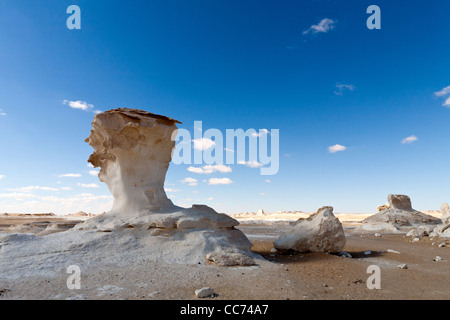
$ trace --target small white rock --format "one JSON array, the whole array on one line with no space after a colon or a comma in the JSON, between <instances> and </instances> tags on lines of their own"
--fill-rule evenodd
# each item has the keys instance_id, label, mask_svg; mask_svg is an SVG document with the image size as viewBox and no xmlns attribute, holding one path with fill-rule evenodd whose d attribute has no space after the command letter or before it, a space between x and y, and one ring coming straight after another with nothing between
<instances>
[{"instance_id":1,"label":"small white rock","mask_svg":"<svg viewBox=\"0 0 450 320\"><path fill-rule=\"evenodd\" d=\"M269 251L272 253L277 253L278 252L277 249L273 248Z\"/></svg>"},{"instance_id":2,"label":"small white rock","mask_svg":"<svg viewBox=\"0 0 450 320\"><path fill-rule=\"evenodd\" d=\"M442 243L438 245L439 248L446 247L446 243Z\"/></svg>"},{"instance_id":3,"label":"small white rock","mask_svg":"<svg viewBox=\"0 0 450 320\"><path fill-rule=\"evenodd\" d=\"M381 237L381 234L379 233L375 233L376 238L377 237Z\"/></svg>"},{"instance_id":4,"label":"small white rock","mask_svg":"<svg viewBox=\"0 0 450 320\"><path fill-rule=\"evenodd\" d=\"M442 261L443 260L442 257L438 256L436 256L434 260L435 261Z\"/></svg>"},{"instance_id":5,"label":"small white rock","mask_svg":"<svg viewBox=\"0 0 450 320\"><path fill-rule=\"evenodd\" d=\"M388 249L387 252L392 253L400 254L400 252L390 249Z\"/></svg>"},{"instance_id":6,"label":"small white rock","mask_svg":"<svg viewBox=\"0 0 450 320\"><path fill-rule=\"evenodd\" d=\"M213 288L208 287L204 287L204 288L196 290L195 293L195 295L199 298L205 298L213 296L215 293Z\"/></svg>"},{"instance_id":7,"label":"small white rock","mask_svg":"<svg viewBox=\"0 0 450 320\"><path fill-rule=\"evenodd\" d=\"M364 251L364 255L370 255L373 253L369 250L365 252Z\"/></svg>"},{"instance_id":8,"label":"small white rock","mask_svg":"<svg viewBox=\"0 0 450 320\"><path fill-rule=\"evenodd\" d=\"M401 269L408 269L408 265L406 264L403 264L396 266Z\"/></svg>"},{"instance_id":9,"label":"small white rock","mask_svg":"<svg viewBox=\"0 0 450 320\"><path fill-rule=\"evenodd\" d=\"M413 239L412 242L419 242L420 240L420 238L417 238L417 237Z\"/></svg>"}]
</instances>

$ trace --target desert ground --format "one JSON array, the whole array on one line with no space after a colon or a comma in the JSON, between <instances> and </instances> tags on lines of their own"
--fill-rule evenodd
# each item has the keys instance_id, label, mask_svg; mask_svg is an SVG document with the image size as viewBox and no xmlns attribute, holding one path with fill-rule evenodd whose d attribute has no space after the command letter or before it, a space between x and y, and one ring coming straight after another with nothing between
<instances>
[{"instance_id":1,"label":"desert ground","mask_svg":"<svg viewBox=\"0 0 450 320\"><path fill-rule=\"evenodd\" d=\"M255 267L220 267L200 260L197 265L169 264L149 261L137 263L125 268L109 265L81 271L81 289L70 290L67 286L68 274L65 269L49 277L28 277L17 279L6 279L0 274L0 299L9 300L31 299L80 300L109 300L113 299L146 300L188 300L197 299L194 293L199 288L212 287L216 295L206 300L312 300L342 299L346 300L365 299L375 300L394 299L450 299L450 270L448 264L450 260L450 245L442 238L423 237L419 242L403 234L384 234L376 236L372 233L361 234L354 232L359 223L369 215L357 214L336 214L343 224L347 239L345 250L351 257L322 253L290 254L275 252L272 242L289 228L290 222L309 215L303 213L235 215L240 222L238 227L249 239L253 245L252 251L260 255ZM90 217L0 215L0 232L27 232L40 233L50 224L59 224L54 232L60 232ZM366 269L371 265L378 265L381 271L381 289L368 289L366 282L370 275ZM407 269L397 268L402 264L407 264ZM436 256L440 256L443 260L435 261Z\"/></svg>"}]
</instances>

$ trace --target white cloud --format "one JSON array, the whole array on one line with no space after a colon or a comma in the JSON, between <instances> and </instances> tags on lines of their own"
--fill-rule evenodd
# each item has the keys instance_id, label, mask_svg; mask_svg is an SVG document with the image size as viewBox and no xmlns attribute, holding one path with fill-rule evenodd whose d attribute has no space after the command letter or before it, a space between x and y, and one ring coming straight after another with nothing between
<instances>
[{"instance_id":1,"label":"white cloud","mask_svg":"<svg viewBox=\"0 0 450 320\"><path fill-rule=\"evenodd\" d=\"M265 135L270 134L270 131L266 129L262 129L258 132L260 133L253 132L252 135L254 137L260 137Z\"/></svg>"},{"instance_id":2,"label":"white cloud","mask_svg":"<svg viewBox=\"0 0 450 320\"><path fill-rule=\"evenodd\" d=\"M0 180L6 177L5 175L0 175Z\"/></svg>"},{"instance_id":3,"label":"white cloud","mask_svg":"<svg viewBox=\"0 0 450 320\"><path fill-rule=\"evenodd\" d=\"M345 84L337 83L336 86L337 90L333 92L337 95L343 95L343 94L345 90L354 91L355 87L353 84Z\"/></svg>"},{"instance_id":4,"label":"white cloud","mask_svg":"<svg viewBox=\"0 0 450 320\"><path fill-rule=\"evenodd\" d=\"M210 139L206 138L202 138L200 139L196 139L192 140L194 149L202 151L207 150L215 146L215 142Z\"/></svg>"},{"instance_id":5,"label":"white cloud","mask_svg":"<svg viewBox=\"0 0 450 320\"><path fill-rule=\"evenodd\" d=\"M90 169L89 174L93 176L98 176L99 172L100 171L95 170L91 170Z\"/></svg>"},{"instance_id":6,"label":"white cloud","mask_svg":"<svg viewBox=\"0 0 450 320\"><path fill-rule=\"evenodd\" d=\"M309 34L310 33L314 34L321 33L325 33L333 29L334 29L336 21L336 20L329 19L327 18L323 18L317 25L313 25L308 29L304 31L303 30L303 35Z\"/></svg>"},{"instance_id":7,"label":"white cloud","mask_svg":"<svg viewBox=\"0 0 450 320\"><path fill-rule=\"evenodd\" d=\"M265 196L267 194L262 192L258 194L261 196Z\"/></svg>"},{"instance_id":8,"label":"white cloud","mask_svg":"<svg viewBox=\"0 0 450 320\"><path fill-rule=\"evenodd\" d=\"M29 193L33 191L59 191L57 190L59 189L50 187L34 186L26 186L28 187L15 188L11 189L9 188L6 190L10 191L21 192L25 192Z\"/></svg>"},{"instance_id":9,"label":"white cloud","mask_svg":"<svg viewBox=\"0 0 450 320\"><path fill-rule=\"evenodd\" d=\"M441 97L447 95L449 95L450 93L450 86L448 86L439 91L434 93L435 95L436 96Z\"/></svg>"},{"instance_id":10,"label":"white cloud","mask_svg":"<svg viewBox=\"0 0 450 320\"><path fill-rule=\"evenodd\" d=\"M82 176L81 174L75 173L68 173L66 174L62 174L57 176L59 177L63 177L74 178L78 178Z\"/></svg>"},{"instance_id":11,"label":"white cloud","mask_svg":"<svg viewBox=\"0 0 450 320\"><path fill-rule=\"evenodd\" d=\"M209 201L213 201L215 199L213 197L209 197L205 200Z\"/></svg>"},{"instance_id":12,"label":"white cloud","mask_svg":"<svg viewBox=\"0 0 450 320\"><path fill-rule=\"evenodd\" d=\"M0 111L0 116L6 116L7 115L1 108Z\"/></svg>"},{"instance_id":13,"label":"white cloud","mask_svg":"<svg viewBox=\"0 0 450 320\"><path fill-rule=\"evenodd\" d=\"M405 138L400 142L403 144L409 144L414 142L418 140L418 138L416 136L412 135L410 136Z\"/></svg>"},{"instance_id":14,"label":"white cloud","mask_svg":"<svg viewBox=\"0 0 450 320\"><path fill-rule=\"evenodd\" d=\"M233 153L235 152L233 149L225 148L224 149L225 151Z\"/></svg>"},{"instance_id":15,"label":"white cloud","mask_svg":"<svg viewBox=\"0 0 450 320\"><path fill-rule=\"evenodd\" d=\"M251 168L258 168L263 166L263 164L262 164L257 161L238 161L238 164L244 165Z\"/></svg>"},{"instance_id":16,"label":"white cloud","mask_svg":"<svg viewBox=\"0 0 450 320\"><path fill-rule=\"evenodd\" d=\"M88 184L78 183L77 185L84 188L100 188L100 186L99 185L94 183Z\"/></svg>"},{"instance_id":17,"label":"white cloud","mask_svg":"<svg viewBox=\"0 0 450 320\"><path fill-rule=\"evenodd\" d=\"M188 184L190 186L197 186L198 184L198 180L193 178L188 177L186 178L182 180L181 179L181 183Z\"/></svg>"},{"instance_id":18,"label":"white cloud","mask_svg":"<svg viewBox=\"0 0 450 320\"><path fill-rule=\"evenodd\" d=\"M450 107L450 97L448 98L447 98L445 102L443 104L444 107Z\"/></svg>"},{"instance_id":19,"label":"white cloud","mask_svg":"<svg viewBox=\"0 0 450 320\"><path fill-rule=\"evenodd\" d=\"M68 191L72 190L72 188L70 187L61 187L61 190Z\"/></svg>"},{"instance_id":20,"label":"white cloud","mask_svg":"<svg viewBox=\"0 0 450 320\"><path fill-rule=\"evenodd\" d=\"M212 178L208 180L208 184L211 185L225 185L233 183L233 181L228 178Z\"/></svg>"},{"instance_id":21,"label":"white cloud","mask_svg":"<svg viewBox=\"0 0 450 320\"><path fill-rule=\"evenodd\" d=\"M13 199L19 201L23 201L21 200L25 199L37 198L37 196L33 194L29 193L22 193L14 192L12 193L4 193L0 194L0 198L5 199Z\"/></svg>"},{"instance_id":22,"label":"white cloud","mask_svg":"<svg viewBox=\"0 0 450 320\"><path fill-rule=\"evenodd\" d=\"M271 180L265 180L266 183L271 183Z\"/></svg>"},{"instance_id":23,"label":"white cloud","mask_svg":"<svg viewBox=\"0 0 450 320\"><path fill-rule=\"evenodd\" d=\"M75 109L86 111L90 111L96 114L100 113L103 111L96 110L94 109L94 105L90 104L89 104L85 101L72 101L64 100L62 104L67 105L72 108Z\"/></svg>"},{"instance_id":24,"label":"white cloud","mask_svg":"<svg viewBox=\"0 0 450 320\"><path fill-rule=\"evenodd\" d=\"M219 165L206 165L200 168L201 167L192 167L192 166L187 169L190 173L191 172L199 174L210 174L216 172L228 173L232 172L232 171L231 167L221 164L217 164Z\"/></svg>"},{"instance_id":25,"label":"white cloud","mask_svg":"<svg viewBox=\"0 0 450 320\"><path fill-rule=\"evenodd\" d=\"M449 95L450 95L450 86L447 86L440 91L433 93L438 97L443 97ZM446 107L450 107L450 97L447 97L442 106Z\"/></svg>"},{"instance_id":26,"label":"white cloud","mask_svg":"<svg viewBox=\"0 0 450 320\"><path fill-rule=\"evenodd\" d=\"M164 188L165 192L172 193L178 192L182 190L171 188Z\"/></svg>"},{"instance_id":27,"label":"white cloud","mask_svg":"<svg viewBox=\"0 0 450 320\"><path fill-rule=\"evenodd\" d=\"M328 146L328 150L330 153L334 153L344 151L348 148L342 145L337 144L329 147Z\"/></svg>"},{"instance_id":28,"label":"white cloud","mask_svg":"<svg viewBox=\"0 0 450 320\"><path fill-rule=\"evenodd\" d=\"M91 168L95 168L94 167L91 163L88 163L87 166Z\"/></svg>"}]
</instances>

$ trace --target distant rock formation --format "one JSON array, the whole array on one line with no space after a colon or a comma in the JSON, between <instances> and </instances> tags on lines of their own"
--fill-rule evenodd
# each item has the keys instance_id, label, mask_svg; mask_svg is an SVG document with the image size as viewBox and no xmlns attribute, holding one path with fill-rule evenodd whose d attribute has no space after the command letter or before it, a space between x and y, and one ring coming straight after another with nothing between
<instances>
[{"instance_id":1,"label":"distant rock formation","mask_svg":"<svg viewBox=\"0 0 450 320\"><path fill-rule=\"evenodd\" d=\"M365 231L380 231L391 232L408 231L411 229L426 225L435 225L440 224L441 220L413 209L411 203L410 197L405 195L396 195L390 194L388 197L388 204L385 209L376 214L369 217L362 221L362 226L358 229Z\"/></svg>"},{"instance_id":2,"label":"distant rock formation","mask_svg":"<svg viewBox=\"0 0 450 320\"><path fill-rule=\"evenodd\" d=\"M449 223L450 223L450 211L448 203L442 203L441 207L441 211L440 209L442 216L440 218L442 222L446 224Z\"/></svg>"},{"instance_id":3,"label":"distant rock formation","mask_svg":"<svg viewBox=\"0 0 450 320\"><path fill-rule=\"evenodd\" d=\"M288 251L305 252L341 252L347 242L341 222L333 215L333 207L327 206L321 208L307 219L299 219L287 232L287 233L279 237L274 243L274 247L279 251L284 252Z\"/></svg>"},{"instance_id":4,"label":"distant rock formation","mask_svg":"<svg viewBox=\"0 0 450 320\"><path fill-rule=\"evenodd\" d=\"M259 209L257 213L258 216L261 216L265 214L264 210L263 209Z\"/></svg>"}]
</instances>

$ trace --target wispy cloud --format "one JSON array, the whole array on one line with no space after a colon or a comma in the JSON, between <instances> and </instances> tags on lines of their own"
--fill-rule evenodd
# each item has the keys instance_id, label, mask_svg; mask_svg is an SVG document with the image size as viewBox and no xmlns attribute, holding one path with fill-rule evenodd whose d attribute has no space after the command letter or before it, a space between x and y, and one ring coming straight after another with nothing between
<instances>
[{"instance_id":1,"label":"wispy cloud","mask_svg":"<svg viewBox=\"0 0 450 320\"><path fill-rule=\"evenodd\" d=\"M216 172L228 173L232 172L232 171L231 167L221 164L217 164L219 165L207 165L200 167L192 167L192 166L187 168L188 171L191 172L199 174L210 174Z\"/></svg>"},{"instance_id":2,"label":"wispy cloud","mask_svg":"<svg viewBox=\"0 0 450 320\"><path fill-rule=\"evenodd\" d=\"M211 185L227 185L233 183L233 181L231 179L227 178L212 178L208 180L208 184Z\"/></svg>"},{"instance_id":3,"label":"wispy cloud","mask_svg":"<svg viewBox=\"0 0 450 320\"><path fill-rule=\"evenodd\" d=\"M58 177L67 178L78 178L82 176L81 174L77 173L66 173L68 174L64 174L58 175Z\"/></svg>"},{"instance_id":4,"label":"wispy cloud","mask_svg":"<svg viewBox=\"0 0 450 320\"><path fill-rule=\"evenodd\" d=\"M5 175L0 175L0 180L6 177Z\"/></svg>"},{"instance_id":5,"label":"wispy cloud","mask_svg":"<svg viewBox=\"0 0 450 320\"><path fill-rule=\"evenodd\" d=\"M238 161L238 164L244 165L251 168L258 168L263 166L263 164L262 164L257 161Z\"/></svg>"},{"instance_id":6,"label":"wispy cloud","mask_svg":"<svg viewBox=\"0 0 450 320\"><path fill-rule=\"evenodd\" d=\"M97 110L96 110L92 104L89 104L85 101L74 101L64 100L62 104L67 105L71 108L89 112L92 112L96 114L100 113L103 111Z\"/></svg>"},{"instance_id":7,"label":"wispy cloud","mask_svg":"<svg viewBox=\"0 0 450 320\"><path fill-rule=\"evenodd\" d=\"M78 183L77 185L84 188L99 188L101 187L97 184L93 183L88 184Z\"/></svg>"},{"instance_id":8,"label":"wispy cloud","mask_svg":"<svg viewBox=\"0 0 450 320\"><path fill-rule=\"evenodd\" d=\"M324 18L317 25L313 25L303 32L303 35L310 34L310 33L314 34L321 33L326 33L334 28L337 21L332 19Z\"/></svg>"},{"instance_id":9,"label":"wispy cloud","mask_svg":"<svg viewBox=\"0 0 450 320\"><path fill-rule=\"evenodd\" d=\"M10 191L19 192L25 192L29 193L35 191L57 191L60 189L50 187L34 186L26 186L28 187L12 188L7 188L6 190Z\"/></svg>"},{"instance_id":10,"label":"wispy cloud","mask_svg":"<svg viewBox=\"0 0 450 320\"><path fill-rule=\"evenodd\" d=\"M6 116L7 115L1 108L0 111L0 116Z\"/></svg>"},{"instance_id":11,"label":"wispy cloud","mask_svg":"<svg viewBox=\"0 0 450 320\"><path fill-rule=\"evenodd\" d=\"M266 183L271 183L271 180L265 180Z\"/></svg>"},{"instance_id":12,"label":"wispy cloud","mask_svg":"<svg viewBox=\"0 0 450 320\"><path fill-rule=\"evenodd\" d=\"M215 146L215 142L210 139L206 138L202 138L200 139L196 139L192 140L194 149L202 151L207 150Z\"/></svg>"},{"instance_id":13,"label":"wispy cloud","mask_svg":"<svg viewBox=\"0 0 450 320\"><path fill-rule=\"evenodd\" d=\"M450 86L448 86L439 91L434 93L436 96L441 97L447 95L449 95L450 93Z\"/></svg>"},{"instance_id":14,"label":"wispy cloud","mask_svg":"<svg viewBox=\"0 0 450 320\"><path fill-rule=\"evenodd\" d=\"M348 148L344 146L339 144L337 144L329 147L328 148L329 153L333 153L345 151Z\"/></svg>"},{"instance_id":15,"label":"wispy cloud","mask_svg":"<svg viewBox=\"0 0 450 320\"><path fill-rule=\"evenodd\" d=\"M266 129L262 129L258 131L260 132L259 133L253 132L252 135L254 137L260 137L265 135L270 134L270 131Z\"/></svg>"},{"instance_id":16,"label":"wispy cloud","mask_svg":"<svg viewBox=\"0 0 450 320\"><path fill-rule=\"evenodd\" d=\"M89 174L93 176L98 176L99 172L100 171L95 170L91 170L90 169Z\"/></svg>"},{"instance_id":17,"label":"wispy cloud","mask_svg":"<svg viewBox=\"0 0 450 320\"><path fill-rule=\"evenodd\" d=\"M447 97L442 105L442 106L450 108L450 90L450 86L448 86L439 91L434 93L434 95L438 97L442 97L449 96L449 97Z\"/></svg>"},{"instance_id":18,"label":"wispy cloud","mask_svg":"<svg viewBox=\"0 0 450 320\"><path fill-rule=\"evenodd\" d=\"M418 138L416 136L412 135L410 136L405 138L400 142L403 144L409 144L414 142L418 140Z\"/></svg>"},{"instance_id":19,"label":"wispy cloud","mask_svg":"<svg viewBox=\"0 0 450 320\"><path fill-rule=\"evenodd\" d=\"M198 180L193 178L188 177L181 180L181 183L186 184L189 186L197 186L198 184Z\"/></svg>"},{"instance_id":20,"label":"wispy cloud","mask_svg":"<svg viewBox=\"0 0 450 320\"><path fill-rule=\"evenodd\" d=\"M353 84L345 84L337 83L336 86L336 90L333 92L337 95L343 95L344 91L348 90L349 91L354 91L355 87Z\"/></svg>"}]
</instances>

